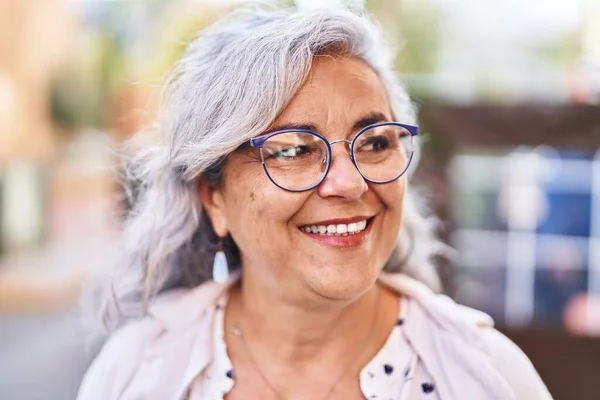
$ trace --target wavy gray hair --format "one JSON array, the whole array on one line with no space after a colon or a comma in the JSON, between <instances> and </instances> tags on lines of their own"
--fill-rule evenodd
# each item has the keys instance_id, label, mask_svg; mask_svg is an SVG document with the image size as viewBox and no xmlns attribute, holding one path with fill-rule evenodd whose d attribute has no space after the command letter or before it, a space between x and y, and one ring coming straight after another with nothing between
<instances>
[{"instance_id":1,"label":"wavy gray hair","mask_svg":"<svg viewBox=\"0 0 600 400\"><path fill-rule=\"evenodd\" d=\"M97 306L109 332L129 319L142 316L148 303L159 294L175 287L194 287L211 278L212 263L217 247L217 238L198 198L197 183L200 176L218 185L225 157L241 143L263 132L285 107L306 79L315 56L334 54L356 56L367 62L379 76L387 90L395 116L400 121L414 124L415 114L407 93L392 71L392 52L384 42L381 30L366 16L342 10L280 11L247 9L237 11L202 32L191 44L168 78L158 127L163 139L157 144L144 146L125 166L125 180L134 190L129 214L126 219L116 265L109 283L102 287ZM384 270L410 274L438 290L440 284L431 258L444 246L434 236L434 219L422 216L414 193L409 191L404 204L404 221L397 247ZM224 246L231 268L240 268L238 248L230 239Z\"/></svg>"}]
</instances>

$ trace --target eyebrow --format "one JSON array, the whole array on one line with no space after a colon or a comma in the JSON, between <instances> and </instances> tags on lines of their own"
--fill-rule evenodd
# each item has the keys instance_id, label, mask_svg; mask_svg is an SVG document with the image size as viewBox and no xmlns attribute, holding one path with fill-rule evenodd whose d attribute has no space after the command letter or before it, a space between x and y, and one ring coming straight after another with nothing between
<instances>
[{"instance_id":1,"label":"eyebrow","mask_svg":"<svg viewBox=\"0 0 600 400\"><path fill-rule=\"evenodd\" d=\"M317 128L314 124L306 123L288 123L284 124L278 125L272 128L263 133L262 135L282 130L301 130L299 129L310 130L316 132L317 132Z\"/></svg>"},{"instance_id":2,"label":"eyebrow","mask_svg":"<svg viewBox=\"0 0 600 400\"><path fill-rule=\"evenodd\" d=\"M379 112L373 112L366 115L355 122L352 127L350 133L353 133L366 127L380 122L387 122L388 118L383 114ZM278 125L273 128L268 130L263 134L266 134L281 130L286 130L303 129L318 132L318 130L314 124L308 123L285 123L287 124Z\"/></svg>"},{"instance_id":3,"label":"eyebrow","mask_svg":"<svg viewBox=\"0 0 600 400\"><path fill-rule=\"evenodd\" d=\"M354 124L352 128L353 132L360 130L368 126L381 122L388 122L388 118L383 114L379 112L373 112L358 120Z\"/></svg>"}]
</instances>

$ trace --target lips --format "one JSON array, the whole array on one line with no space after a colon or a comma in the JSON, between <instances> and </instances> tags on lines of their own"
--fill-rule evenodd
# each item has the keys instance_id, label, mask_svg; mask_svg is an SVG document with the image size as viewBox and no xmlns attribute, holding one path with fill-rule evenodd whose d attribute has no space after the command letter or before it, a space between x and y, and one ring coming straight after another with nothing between
<instances>
[{"instance_id":1,"label":"lips","mask_svg":"<svg viewBox=\"0 0 600 400\"><path fill-rule=\"evenodd\" d=\"M356 217L343 219L333 219L300 226L298 229L311 238L325 244L335 247L350 247L357 246L363 243L372 226L373 217L360 216Z\"/></svg>"},{"instance_id":2,"label":"lips","mask_svg":"<svg viewBox=\"0 0 600 400\"><path fill-rule=\"evenodd\" d=\"M367 219L363 219L356 222L344 223L335 223L337 224L330 223L326 224L322 223L310 225L301 226L300 229L305 232L320 235L326 235L330 236L334 235L343 236L351 235L353 234L362 232L367 226Z\"/></svg>"}]
</instances>

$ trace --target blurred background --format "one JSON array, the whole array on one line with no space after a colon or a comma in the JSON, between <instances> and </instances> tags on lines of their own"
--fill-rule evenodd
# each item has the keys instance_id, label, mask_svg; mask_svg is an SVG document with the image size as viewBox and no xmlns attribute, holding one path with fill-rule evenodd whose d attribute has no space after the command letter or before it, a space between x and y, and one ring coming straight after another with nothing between
<instances>
[{"instance_id":1,"label":"blurred background","mask_svg":"<svg viewBox=\"0 0 600 400\"><path fill-rule=\"evenodd\" d=\"M600 0L327 0L289 0L276 3L310 8L316 5L364 7L381 21L390 40L398 48L397 67L419 109L424 134L420 165L413 182L426 192L431 207L440 217L443 238L458 250L456 258L439 268L448 293L461 302L492 314L500 328L527 352L556 400L600 400L600 201ZM87 348L76 307L83 280L90 273L104 269L118 232L123 205L110 145L126 139L151 119L161 75L176 60L196 31L243 3L230 0L0 0L0 400L74 399L80 379L94 354Z\"/></svg>"}]
</instances>

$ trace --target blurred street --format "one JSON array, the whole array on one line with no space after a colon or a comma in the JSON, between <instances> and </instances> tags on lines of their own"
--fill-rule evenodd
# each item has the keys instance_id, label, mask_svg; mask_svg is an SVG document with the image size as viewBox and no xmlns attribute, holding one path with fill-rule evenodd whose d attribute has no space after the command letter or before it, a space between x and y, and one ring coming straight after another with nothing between
<instances>
[{"instance_id":1,"label":"blurred street","mask_svg":"<svg viewBox=\"0 0 600 400\"><path fill-rule=\"evenodd\" d=\"M87 348L77 303L83 282L90 269L101 268L107 257L107 242L102 240L90 240L73 245L48 245L37 251L0 260L0 351L0 400L74 400L81 379L94 355L94 351Z\"/></svg>"},{"instance_id":2,"label":"blurred street","mask_svg":"<svg viewBox=\"0 0 600 400\"><path fill-rule=\"evenodd\" d=\"M0 316L0 381L0 399L7 400L70 400L75 398L79 383L91 359L90 355L85 350L83 337L76 312L70 310L66 312L48 315L8 316Z\"/></svg>"}]
</instances>

